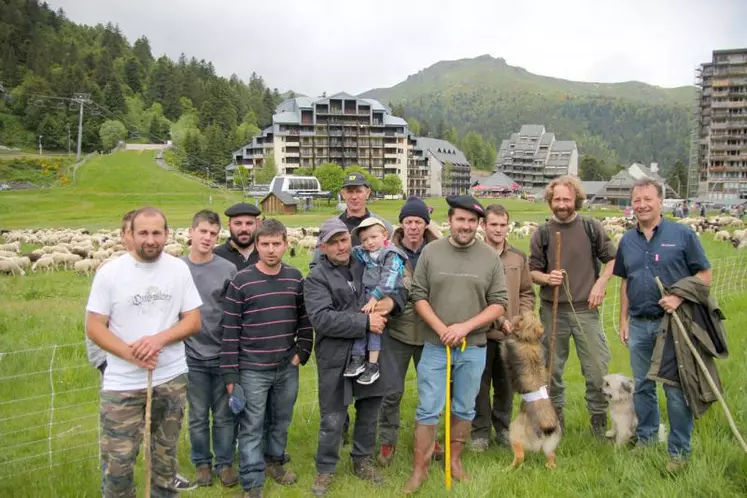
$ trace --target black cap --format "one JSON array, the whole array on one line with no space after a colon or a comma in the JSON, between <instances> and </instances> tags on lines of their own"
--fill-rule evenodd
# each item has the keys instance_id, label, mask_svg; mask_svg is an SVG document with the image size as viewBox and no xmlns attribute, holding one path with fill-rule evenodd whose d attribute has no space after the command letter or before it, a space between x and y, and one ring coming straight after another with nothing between
<instances>
[{"instance_id":1,"label":"black cap","mask_svg":"<svg viewBox=\"0 0 747 498\"><path fill-rule=\"evenodd\" d=\"M261 215L261 210L254 205L242 202L234 205L229 208L223 213L230 218L240 216L252 216L256 217Z\"/></svg>"},{"instance_id":2,"label":"black cap","mask_svg":"<svg viewBox=\"0 0 747 498\"><path fill-rule=\"evenodd\" d=\"M431 219L429 210L425 203L419 198L415 196L411 196L401 208L399 216L399 222L402 223L405 218L412 216L422 218L426 224L430 224Z\"/></svg>"},{"instance_id":3,"label":"black cap","mask_svg":"<svg viewBox=\"0 0 747 498\"><path fill-rule=\"evenodd\" d=\"M364 175L359 172L351 172L345 174L345 178L341 188L352 186L364 186L370 188L370 184L366 179Z\"/></svg>"},{"instance_id":4,"label":"black cap","mask_svg":"<svg viewBox=\"0 0 747 498\"><path fill-rule=\"evenodd\" d=\"M450 207L462 209L470 211L478 215L478 217L485 217L485 211L482 205L473 197L469 195L462 195L460 196L446 196L446 202Z\"/></svg>"}]
</instances>

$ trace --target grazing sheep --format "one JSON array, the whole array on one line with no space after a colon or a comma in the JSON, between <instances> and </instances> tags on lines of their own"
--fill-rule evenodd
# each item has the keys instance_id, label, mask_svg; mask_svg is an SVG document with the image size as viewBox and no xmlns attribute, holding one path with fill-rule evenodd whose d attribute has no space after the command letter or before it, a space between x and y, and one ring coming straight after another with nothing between
<instances>
[{"instance_id":1,"label":"grazing sheep","mask_svg":"<svg viewBox=\"0 0 747 498\"><path fill-rule=\"evenodd\" d=\"M54 271L55 267L55 263L52 257L45 257L38 259L32 266L30 271L35 272L37 268L44 271Z\"/></svg>"},{"instance_id":2,"label":"grazing sheep","mask_svg":"<svg viewBox=\"0 0 747 498\"><path fill-rule=\"evenodd\" d=\"M74 263L74 270L79 274L84 274L88 276L93 272L99 267L101 263L97 260L93 259L83 259L85 260L78 261Z\"/></svg>"},{"instance_id":3,"label":"grazing sheep","mask_svg":"<svg viewBox=\"0 0 747 498\"><path fill-rule=\"evenodd\" d=\"M12 251L0 250L0 257L5 258L12 258L17 256L17 253L16 253Z\"/></svg>"},{"instance_id":4,"label":"grazing sheep","mask_svg":"<svg viewBox=\"0 0 747 498\"><path fill-rule=\"evenodd\" d=\"M728 241L731 239L731 235L728 231L722 230L717 232L716 231L715 237L714 237L716 241Z\"/></svg>"},{"instance_id":5,"label":"grazing sheep","mask_svg":"<svg viewBox=\"0 0 747 498\"><path fill-rule=\"evenodd\" d=\"M0 273L6 273L13 276L25 276L25 271L19 266L17 262L10 260L0 260Z\"/></svg>"},{"instance_id":6,"label":"grazing sheep","mask_svg":"<svg viewBox=\"0 0 747 498\"><path fill-rule=\"evenodd\" d=\"M172 256L178 257L183 255L184 250L182 245L180 244L170 244L164 247L164 252Z\"/></svg>"},{"instance_id":7,"label":"grazing sheep","mask_svg":"<svg viewBox=\"0 0 747 498\"><path fill-rule=\"evenodd\" d=\"M14 242L5 244L0 244L0 250L3 251L10 251L16 254L20 252L20 243L18 241Z\"/></svg>"}]
</instances>

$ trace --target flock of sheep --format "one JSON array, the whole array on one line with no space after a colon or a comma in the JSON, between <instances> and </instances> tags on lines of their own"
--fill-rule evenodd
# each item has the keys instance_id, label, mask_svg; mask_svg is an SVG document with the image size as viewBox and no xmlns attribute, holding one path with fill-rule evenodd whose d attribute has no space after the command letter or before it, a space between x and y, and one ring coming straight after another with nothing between
<instances>
[{"instance_id":1,"label":"flock of sheep","mask_svg":"<svg viewBox=\"0 0 747 498\"><path fill-rule=\"evenodd\" d=\"M125 253L118 230L102 229L93 234L84 229L26 229L0 232L4 241L0 246L0 274L23 276L27 272L68 270L83 275L90 275L103 265ZM698 234L713 233L715 240L729 242L737 249L747 249L747 232L741 219L729 216L681 218L678 223L685 224ZM317 245L318 227L287 228L291 257L300 252L312 253ZM182 228L171 231L164 251L173 256L182 256L189 243L188 229ZM623 217L609 217L601 220L605 229L615 241L619 241L623 233L634 226L634 219ZM509 238L529 238L539 226L536 222L512 222L509 228ZM430 229L440 233L448 232L448 225L431 223ZM225 240L229 235L228 229L222 229L219 240ZM22 252L22 247L30 245L40 246L28 252ZM477 237L484 240L484 233L480 227Z\"/></svg>"}]
</instances>

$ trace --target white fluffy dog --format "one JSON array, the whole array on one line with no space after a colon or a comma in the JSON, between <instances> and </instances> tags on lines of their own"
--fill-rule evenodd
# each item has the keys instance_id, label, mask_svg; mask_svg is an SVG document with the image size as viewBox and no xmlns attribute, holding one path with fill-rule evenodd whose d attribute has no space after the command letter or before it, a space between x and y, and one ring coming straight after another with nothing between
<instances>
[{"instance_id":1,"label":"white fluffy dog","mask_svg":"<svg viewBox=\"0 0 747 498\"><path fill-rule=\"evenodd\" d=\"M635 435L638 422L633 403L633 395L635 387L634 379L620 374L609 374L604 376L603 392L609 401L611 428L605 435L609 438L614 438L616 445L623 445L628 443ZM667 433L664 425L660 423L658 436L660 442L666 441Z\"/></svg>"}]
</instances>

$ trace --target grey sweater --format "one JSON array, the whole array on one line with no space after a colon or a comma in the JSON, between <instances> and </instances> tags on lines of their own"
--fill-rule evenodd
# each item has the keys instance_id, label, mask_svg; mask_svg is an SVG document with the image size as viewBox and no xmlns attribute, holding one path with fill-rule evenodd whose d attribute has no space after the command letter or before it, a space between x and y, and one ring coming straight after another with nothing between
<instances>
[{"instance_id":1,"label":"grey sweater","mask_svg":"<svg viewBox=\"0 0 747 498\"><path fill-rule=\"evenodd\" d=\"M414 304L421 300L428 301L439 319L447 326L469 320L480 313L489 305L501 305L506 309L508 302L508 296L503 265L492 248L478 240L468 247L457 247L451 244L446 237L432 242L424 247L415 270L411 292L411 299ZM469 346L486 344L486 332L490 326L486 326L480 329L472 331L466 338ZM424 340L434 344L440 344L440 337L429 326Z\"/></svg>"},{"instance_id":2,"label":"grey sweater","mask_svg":"<svg viewBox=\"0 0 747 498\"><path fill-rule=\"evenodd\" d=\"M223 333L222 325L223 309L223 301L228 283L232 280L237 272L236 266L228 260L215 255L212 260L206 263L193 263L187 255L182 258L187 264L203 303L200 307L201 321L201 331L185 340L186 353L188 362L198 361L207 362L216 367L220 365L220 357Z\"/></svg>"}]
</instances>

